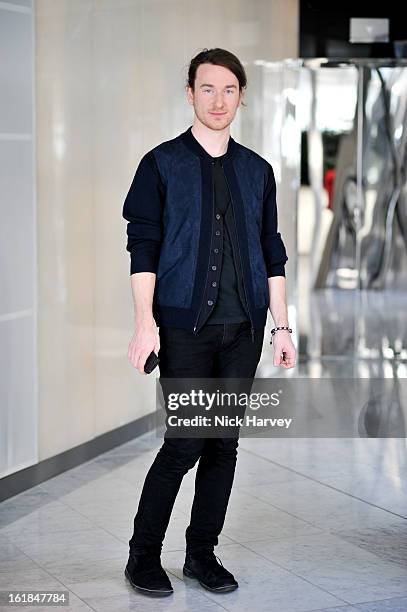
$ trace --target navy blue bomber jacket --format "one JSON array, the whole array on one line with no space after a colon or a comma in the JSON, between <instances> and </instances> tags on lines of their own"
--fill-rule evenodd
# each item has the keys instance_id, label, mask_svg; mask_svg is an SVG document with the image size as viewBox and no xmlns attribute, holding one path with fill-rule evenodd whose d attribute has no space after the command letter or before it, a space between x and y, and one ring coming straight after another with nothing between
<instances>
[{"instance_id":1,"label":"navy blue bomber jacket","mask_svg":"<svg viewBox=\"0 0 407 612\"><path fill-rule=\"evenodd\" d=\"M214 195L211 163L213 159L194 137L190 128L171 140L161 143L144 155L140 162L123 206L123 216L127 221L127 250L131 255L130 275L139 272L151 272L157 274L153 301L153 315L158 326L182 327L196 334L200 331L199 316L202 309L205 288L211 268L214 269L212 242L214 231ZM269 303L268 278L277 275L286 276L284 267L288 258L278 227L275 180L272 166L262 157L230 137L227 151L223 158L223 168L230 193L246 306L251 323L252 333L265 325Z\"/></svg>"}]
</instances>

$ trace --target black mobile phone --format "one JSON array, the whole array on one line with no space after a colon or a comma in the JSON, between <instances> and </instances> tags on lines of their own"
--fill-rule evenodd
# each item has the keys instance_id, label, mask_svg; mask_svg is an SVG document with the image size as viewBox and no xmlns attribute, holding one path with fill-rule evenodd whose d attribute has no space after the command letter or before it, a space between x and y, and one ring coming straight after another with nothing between
<instances>
[{"instance_id":1,"label":"black mobile phone","mask_svg":"<svg viewBox=\"0 0 407 612\"><path fill-rule=\"evenodd\" d=\"M154 351L152 351L145 362L144 371L146 374L150 374L158 364L159 363L159 359L157 355L156 355Z\"/></svg>"}]
</instances>

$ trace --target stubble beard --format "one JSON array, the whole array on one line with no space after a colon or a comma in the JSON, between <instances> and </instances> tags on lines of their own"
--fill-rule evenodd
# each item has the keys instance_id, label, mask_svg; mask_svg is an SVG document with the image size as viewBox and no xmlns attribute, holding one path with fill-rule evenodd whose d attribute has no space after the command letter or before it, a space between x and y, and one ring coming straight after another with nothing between
<instances>
[{"instance_id":1,"label":"stubble beard","mask_svg":"<svg viewBox=\"0 0 407 612\"><path fill-rule=\"evenodd\" d=\"M208 128L217 131L221 131L226 129L233 122L234 116L227 115L221 120L212 118L207 115L202 116L201 114L196 113L197 116L200 122Z\"/></svg>"}]
</instances>

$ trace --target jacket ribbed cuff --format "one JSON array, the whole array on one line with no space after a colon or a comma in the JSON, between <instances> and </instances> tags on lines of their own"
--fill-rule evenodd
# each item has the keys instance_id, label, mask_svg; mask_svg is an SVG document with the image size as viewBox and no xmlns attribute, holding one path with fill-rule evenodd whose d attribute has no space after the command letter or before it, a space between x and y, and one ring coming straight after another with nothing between
<instances>
[{"instance_id":1,"label":"jacket ribbed cuff","mask_svg":"<svg viewBox=\"0 0 407 612\"><path fill-rule=\"evenodd\" d=\"M268 267L267 272L267 274L268 278L276 276L284 276L285 278L285 265L283 264L275 264L273 265Z\"/></svg>"},{"instance_id":2,"label":"jacket ribbed cuff","mask_svg":"<svg viewBox=\"0 0 407 612\"><path fill-rule=\"evenodd\" d=\"M144 247L141 251L134 250L131 252L130 263L130 275L140 272L148 272L157 273L159 257L159 251L157 254L154 249L148 250Z\"/></svg>"}]
</instances>

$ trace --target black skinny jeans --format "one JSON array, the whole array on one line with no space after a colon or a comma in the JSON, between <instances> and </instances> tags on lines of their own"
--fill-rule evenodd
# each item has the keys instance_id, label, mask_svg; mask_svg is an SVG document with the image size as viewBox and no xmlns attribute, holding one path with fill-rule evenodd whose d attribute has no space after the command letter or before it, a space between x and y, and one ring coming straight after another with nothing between
<instances>
[{"instance_id":1,"label":"black skinny jeans","mask_svg":"<svg viewBox=\"0 0 407 612\"><path fill-rule=\"evenodd\" d=\"M134 532L129 542L130 550L136 552L151 550L160 552L175 500L184 475L199 460L195 481L195 491L189 526L186 531L186 552L212 551L218 543L218 537L222 530L233 482L237 458L238 436L227 438L166 438L146 476L134 522ZM160 378L240 378L253 379L260 359L263 344L264 328L255 331L255 343L251 338L250 322L238 323L214 324L204 326L198 335L180 328L161 327L159 331L160 337Z\"/></svg>"}]
</instances>

